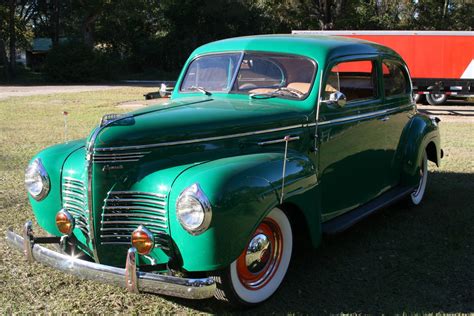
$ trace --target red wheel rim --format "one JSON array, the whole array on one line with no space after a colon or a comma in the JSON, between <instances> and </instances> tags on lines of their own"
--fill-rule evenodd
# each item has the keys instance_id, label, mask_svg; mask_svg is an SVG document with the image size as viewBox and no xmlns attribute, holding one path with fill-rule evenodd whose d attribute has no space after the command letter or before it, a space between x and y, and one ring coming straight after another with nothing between
<instances>
[{"instance_id":1,"label":"red wheel rim","mask_svg":"<svg viewBox=\"0 0 474 316\"><path fill-rule=\"evenodd\" d=\"M258 226L246 248L236 261L237 273L239 280L243 286L250 290L258 290L262 288L271 281L277 270L281 261L283 252L283 238L280 227L277 222L270 218L265 218L259 226ZM257 252L253 252L252 247L252 242L259 238L264 239L266 243L268 243L266 248ZM256 269L249 265L250 258L257 260L260 267Z\"/></svg>"}]
</instances>

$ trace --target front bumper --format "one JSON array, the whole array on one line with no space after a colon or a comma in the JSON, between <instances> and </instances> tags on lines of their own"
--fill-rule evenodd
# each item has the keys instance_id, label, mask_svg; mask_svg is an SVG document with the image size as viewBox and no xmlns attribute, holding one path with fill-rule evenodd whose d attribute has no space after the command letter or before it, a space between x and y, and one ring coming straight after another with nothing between
<instances>
[{"instance_id":1,"label":"front bumper","mask_svg":"<svg viewBox=\"0 0 474 316\"><path fill-rule=\"evenodd\" d=\"M197 279L183 278L153 273L141 272L136 270L135 261L136 253L134 248L130 248L127 257L127 265L125 269L99 264L75 258L71 256L56 252L34 243L34 239L31 228L31 222L26 222L24 230L23 237L18 235L10 228L7 232L6 236L7 242L10 246L19 250L23 251L28 261L36 261L48 266L85 279L94 280L126 288L133 292L147 292L190 299L203 299L213 297L216 288L215 281L211 278L201 278Z\"/></svg>"}]
</instances>

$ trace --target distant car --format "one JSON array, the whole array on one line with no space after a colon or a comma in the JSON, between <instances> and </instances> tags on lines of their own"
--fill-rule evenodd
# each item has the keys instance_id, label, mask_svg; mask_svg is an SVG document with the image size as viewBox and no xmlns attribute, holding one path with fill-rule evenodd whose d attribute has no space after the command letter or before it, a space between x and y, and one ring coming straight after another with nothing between
<instances>
[{"instance_id":1,"label":"distant car","mask_svg":"<svg viewBox=\"0 0 474 316\"><path fill-rule=\"evenodd\" d=\"M265 301L278 289L287 271L295 242L311 243L317 248L323 234L339 232L391 202L404 198L416 205L422 201L427 183L427 160L439 164L442 156L437 119L418 113L413 100L411 84L404 61L391 49L362 41L332 37L278 35L235 38L207 44L194 51L186 63L168 104L148 107L128 114L107 114L87 138L47 148L33 158L26 171L26 186L38 224L54 237L34 237L31 222L26 222L22 238L11 230L6 233L9 244L23 250L27 258L79 276L125 287L134 292L142 291L194 299L214 297L237 304L252 305ZM58 243L62 253L43 248L40 243Z\"/></svg>"}]
</instances>

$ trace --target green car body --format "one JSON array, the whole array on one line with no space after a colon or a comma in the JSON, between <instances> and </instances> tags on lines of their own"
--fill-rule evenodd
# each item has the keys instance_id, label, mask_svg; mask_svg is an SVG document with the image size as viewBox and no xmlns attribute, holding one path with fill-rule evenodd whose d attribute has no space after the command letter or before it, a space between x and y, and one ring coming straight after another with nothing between
<instances>
[{"instance_id":1,"label":"green car body","mask_svg":"<svg viewBox=\"0 0 474 316\"><path fill-rule=\"evenodd\" d=\"M402 59L393 50L371 43L340 38L301 36L254 36L218 41L200 47L193 52L186 63L168 103L144 108L96 127L88 138L51 147L40 152L33 159L40 159L49 177L51 190L41 202L30 196L30 202L39 225L52 235L61 236L55 221L56 213L62 209L70 210L76 220L72 238L76 247L101 264L123 268L131 238L116 233L108 236L105 215L112 199L131 200L130 191L149 209L156 208L163 216L158 219L144 212L129 220L123 227L133 228L142 224L152 229L159 237L152 252L146 256L139 256L138 265L168 264L188 275L204 275L226 268L242 254L259 224L275 206L285 211L294 222L301 226L292 230L297 232L305 230L313 246L319 246L324 231L337 231L339 228L325 229L326 224L334 225L353 211L383 198L384 194L399 188L415 189L420 179L420 168L425 152L429 160L439 164L442 154L437 123L434 119L418 113L412 97L409 78L405 92L391 97L385 95L382 60L391 60L405 67ZM226 52L257 52L304 56L316 65L310 88L305 97L300 99L273 97L253 98L246 94L218 92L206 96L200 91L184 92L180 89L189 66L197 57ZM324 101L324 88L333 65L353 60L370 60L374 65L376 97L346 104ZM180 194L193 184L198 184L210 203L212 211L209 227L199 234L192 234L182 227L175 208Z\"/></svg>"}]
</instances>

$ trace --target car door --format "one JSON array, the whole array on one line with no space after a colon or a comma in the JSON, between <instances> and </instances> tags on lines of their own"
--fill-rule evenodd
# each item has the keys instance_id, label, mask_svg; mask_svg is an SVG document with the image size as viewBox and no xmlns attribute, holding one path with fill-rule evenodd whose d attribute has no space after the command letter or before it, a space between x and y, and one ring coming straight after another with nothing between
<instances>
[{"instance_id":1,"label":"car door","mask_svg":"<svg viewBox=\"0 0 474 316\"><path fill-rule=\"evenodd\" d=\"M377 56L365 56L351 59L347 58L333 62L326 71L322 87L322 99L317 129L318 133L320 182L322 193L321 202L323 217L323 221L330 219L369 201L385 190L385 164L390 159L385 152L384 125L379 115L384 106L379 79L379 62ZM344 106L339 106L336 102L326 101L334 92L341 92L346 96L347 102Z\"/></svg>"},{"instance_id":2,"label":"car door","mask_svg":"<svg viewBox=\"0 0 474 316\"><path fill-rule=\"evenodd\" d=\"M401 172L402 146L401 141L402 133L410 118L414 113L415 105L412 96L412 92L410 78L406 67L403 62L392 57L387 57L382 59L381 65L382 67L384 103L387 112L384 124L385 134L384 132L385 150L390 159L387 163L386 170L387 168L385 184L392 187L399 183Z\"/></svg>"}]
</instances>

